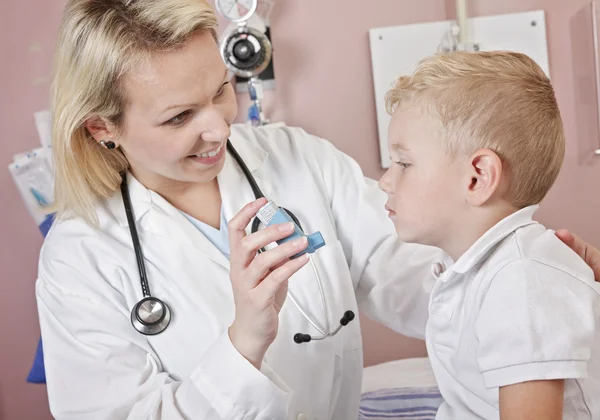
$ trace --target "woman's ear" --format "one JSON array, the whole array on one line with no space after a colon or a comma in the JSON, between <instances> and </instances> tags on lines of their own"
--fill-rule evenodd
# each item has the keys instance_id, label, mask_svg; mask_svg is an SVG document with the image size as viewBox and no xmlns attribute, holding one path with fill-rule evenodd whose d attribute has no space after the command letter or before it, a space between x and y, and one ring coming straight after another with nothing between
<instances>
[{"instance_id":1,"label":"woman's ear","mask_svg":"<svg viewBox=\"0 0 600 420\"><path fill-rule=\"evenodd\" d=\"M470 157L469 176L469 184L466 197L469 204L475 206L482 206L491 198L498 189L501 183L503 167L502 162L498 155L490 149L479 149Z\"/></svg>"},{"instance_id":2,"label":"woman's ear","mask_svg":"<svg viewBox=\"0 0 600 420\"><path fill-rule=\"evenodd\" d=\"M101 117L91 117L85 121L84 125L92 137L99 143L103 141L108 142L116 137L116 126L109 121Z\"/></svg>"}]
</instances>

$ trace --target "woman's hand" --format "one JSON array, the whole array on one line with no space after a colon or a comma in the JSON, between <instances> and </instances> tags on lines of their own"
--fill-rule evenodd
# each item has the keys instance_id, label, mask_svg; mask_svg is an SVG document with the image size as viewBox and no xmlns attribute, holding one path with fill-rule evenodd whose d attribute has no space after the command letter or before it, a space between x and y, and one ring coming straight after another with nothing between
<instances>
[{"instance_id":1,"label":"woman's hand","mask_svg":"<svg viewBox=\"0 0 600 420\"><path fill-rule=\"evenodd\" d=\"M276 337L278 329L278 315L286 298L288 288L287 283L289 278L308 262L308 253L291 261L289 258L307 247L306 237L280 245L270 250L257 255L258 250L275 241L289 236L293 231L293 223L270 226L246 237L245 229L261 207L268 201L262 198L245 206L228 224L231 254L230 261L230 273L236 310L234 322L229 329L230 339L238 351L258 369L260 369L264 354Z\"/></svg>"},{"instance_id":2,"label":"woman's hand","mask_svg":"<svg viewBox=\"0 0 600 420\"><path fill-rule=\"evenodd\" d=\"M593 270L596 281L600 283L600 250L586 243L580 238L567 230L561 229L556 232L556 234L561 240L581 257Z\"/></svg>"}]
</instances>

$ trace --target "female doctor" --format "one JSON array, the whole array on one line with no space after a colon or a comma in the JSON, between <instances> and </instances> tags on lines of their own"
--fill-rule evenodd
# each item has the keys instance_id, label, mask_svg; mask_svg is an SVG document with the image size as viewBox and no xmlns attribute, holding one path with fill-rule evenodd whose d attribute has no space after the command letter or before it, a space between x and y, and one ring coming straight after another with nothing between
<instances>
[{"instance_id":1,"label":"female doctor","mask_svg":"<svg viewBox=\"0 0 600 420\"><path fill-rule=\"evenodd\" d=\"M42 247L36 291L43 339L50 408L56 419L356 419L361 387L362 349L358 319L351 320L358 309L403 334L422 337L427 316L429 269L437 254L429 248L397 243L392 223L384 215L384 198L375 183L364 178L357 164L326 142L297 129L268 127L259 129L232 125L237 111L235 96L215 40L216 19L211 9L203 0L69 0L64 14L56 57L52 99L58 218ZM291 235L294 225L280 223L251 233L255 216L268 200L292 212L307 235L319 232L326 245L292 259L309 248L306 237L274 247L266 246Z\"/></svg>"}]
</instances>

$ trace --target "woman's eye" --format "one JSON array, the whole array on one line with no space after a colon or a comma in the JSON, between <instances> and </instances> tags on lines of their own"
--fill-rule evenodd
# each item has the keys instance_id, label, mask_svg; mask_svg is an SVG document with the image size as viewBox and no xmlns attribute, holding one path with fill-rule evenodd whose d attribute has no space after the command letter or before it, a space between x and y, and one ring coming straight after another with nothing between
<instances>
[{"instance_id":1,"label":"woman's eye","mask_svg":"<svg viewBox=\"0 0 600 420\"><path fill-rule=\"evenodd\" d=\"M170 125L179 125L183 123L191 112L192 111L186 110L167 121L166 123Z\"/></svg>"},{"instance_id":2,"label":"woman's eye","mask_svg":"<svg viewBox=\"0 0 600 420\"><path fill-rule=\"evenodd\" d=\"M221 96L225 93L227 86L231 82L225 82L221 87L216 96L216 97L220 97Z\"/></svg>"}]
</instances>

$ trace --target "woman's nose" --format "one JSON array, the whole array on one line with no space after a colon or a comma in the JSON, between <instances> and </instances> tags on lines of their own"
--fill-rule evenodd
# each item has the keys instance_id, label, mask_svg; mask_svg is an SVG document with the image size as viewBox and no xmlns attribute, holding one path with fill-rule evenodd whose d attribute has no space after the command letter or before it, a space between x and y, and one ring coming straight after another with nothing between
<instances>
[{"instance_id":1,"label":"woman's nose","mask_svg":"<svg viewBox=\"0 0 600 420\"><path fill-rule=\"evenodd\" d=\"M201 137L204 141L211 142L222 142L228 139L230 135L230 127L223 115L214 108L207 112L209 113L204 120L204 130Z\"/></svg>"}]
</instances>

